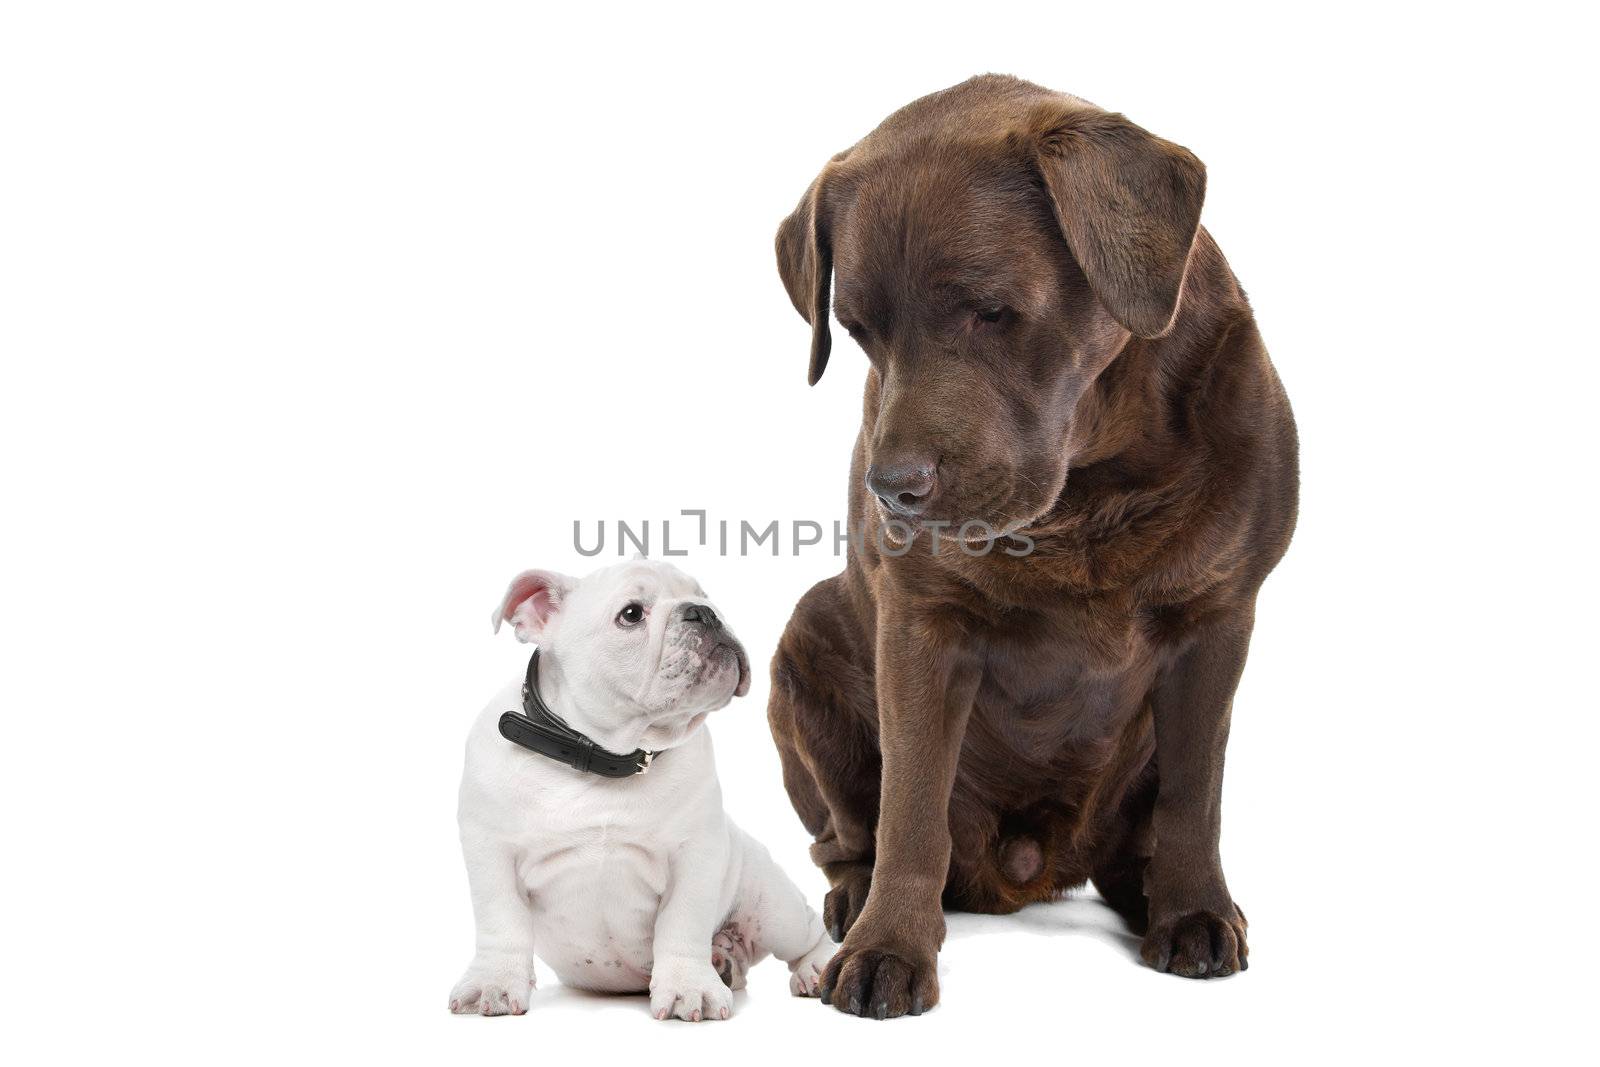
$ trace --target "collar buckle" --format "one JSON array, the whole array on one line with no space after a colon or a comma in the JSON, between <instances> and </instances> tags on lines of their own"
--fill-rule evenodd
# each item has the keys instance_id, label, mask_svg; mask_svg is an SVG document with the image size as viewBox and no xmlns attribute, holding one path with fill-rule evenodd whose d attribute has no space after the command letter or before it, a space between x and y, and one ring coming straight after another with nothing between
<instances>
[{"instance_id":1,"label":"collar buckle","mask_svg":"<svg viewBox=\"0 0 1600 1067\"><path fill-rule=\"evenodd\" d=\"M569 765L577 771L609 778L628 778L647 772L658 753L640 748L628 754L614 753L601 748L590 738L576 731L544 704L538 692L537 675L539 653L536 648L530 658L522 690L522 711L509 710L502 714L499 725L501 735L519 746Z\"/></svg>"}]
</instances>

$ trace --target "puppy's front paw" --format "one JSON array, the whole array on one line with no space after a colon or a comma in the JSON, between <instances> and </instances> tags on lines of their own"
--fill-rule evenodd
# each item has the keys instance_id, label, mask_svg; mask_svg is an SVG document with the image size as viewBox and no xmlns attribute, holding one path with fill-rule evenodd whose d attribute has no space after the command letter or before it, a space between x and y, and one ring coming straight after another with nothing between
<instances>
[{"instance_id":1,"label":"puppy's front paw","mask_svg":"<svg viewBox=\"0 0 1600 1067\"><path fill-rule=\"evenodd\" d=\"M513 967L487 967L473 963L450 993L449 1010L456 1014L479 1014L484 1016L521 1015L526 1013L534 980L530 971Z\"/></svg>"},{"instance_id":2,"label":"puppy's front paw","mask_svg":"<svg viewBox=\"0 0 1600 1067\"><path fill-rule=\"evenodd\" d=\"M707 960L671 959L655 962L650 983L650 1008L653 1016L660 1021L672 1017L692 1022L729 1019L732 1009L732 992Z\"/></svg>"}]
</instances>

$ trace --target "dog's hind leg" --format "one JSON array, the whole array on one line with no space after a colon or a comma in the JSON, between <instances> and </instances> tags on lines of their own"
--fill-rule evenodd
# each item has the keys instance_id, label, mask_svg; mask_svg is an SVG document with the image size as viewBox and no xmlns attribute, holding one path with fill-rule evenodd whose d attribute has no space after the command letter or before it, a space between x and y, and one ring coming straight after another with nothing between
<instances>
[{"instance_id":1,"label":"dog's hind leg","mask_svg":"<svg viewBox=\"0 0 1600 1067\"><path fill-rule=\"evenodd\" d=\"M1152 817L1156 793L1156 779L1151 773L1124 801L1095 859L1091 878L1095 888L1108 905L1120 915L1132 931L1142 935L1148 926L1148 903L1144 888L1145 873L1154 849L1154 832Z\"/></svg>"},{"instance_id":2,"label":"dog's hind leg","mask_svg":"<svg viewBox=\"0 0 1600 1067\"><path fill-rule=\"evenodd\" d=\"M734 833L743 848L743 867L732 919L724 931L733 930L735 941L741 938L747 947L747 964L752 964L769 952L787 963L791 972L790 989L797 996L815 996L818 992L822 971L835 951L816 912L808 906L802 892L774 862L765 847L735 828Z\"/></svg>"},{"instance_id":3,"label":"dog's hind leg","mask_svg":"<svg viewBox=\"0 0 1600 1067\"><path fill-rule=\"evenodd\" d=\"M731 918L712 938L712 965L729 989L735 991L745 988L748 970L755 961L752 957L752 946L744 928Z\"/></svg>"},{"instance_id":4,"label":"dog's hind leg","mask_svg":"<svg viewBox=\"0 0 1600 1067\"><path fill-rule=\"evenodd\" d=\"M845 595L837 578L819 583L799 601L773 659L768 721L782 761L784 783L797 813L814 839L810 855L831 883L823 908L825 924L835 940L842 940L865 904L873 871L881 762L876 739L875 688L869 660L863 663L858 645L842 627L846 618Z\"/></svg>"}]
</instances>

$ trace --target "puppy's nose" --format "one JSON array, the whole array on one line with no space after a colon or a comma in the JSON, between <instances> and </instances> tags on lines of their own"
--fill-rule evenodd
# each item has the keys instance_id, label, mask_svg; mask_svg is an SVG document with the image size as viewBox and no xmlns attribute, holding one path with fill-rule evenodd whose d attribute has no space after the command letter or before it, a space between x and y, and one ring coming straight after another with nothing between
<instances>
[{"instance_id":1,"label":"puppy's nose","mask_svg":"<svg viewBox=\"0 0 1600 1067\"><path fill-rule=\"evenodd\" d=\"M923 511L931 498L936 482L936 466L934 462L920 458L873 464L866 475L867 486L891 511L908 516L915 516Z\"/></svg>"},{"instance_id":2,"label":"puppy's nose","mask_svg":"<svg viewBox=\"0 0 1600 1067\"><path fill-rule=\"evenodd\" d=\"M688 604L682 610L682 621L700 623L713 631L721 631L723 623L710 606L701 604Z\"/></svg>"}]
</instances>

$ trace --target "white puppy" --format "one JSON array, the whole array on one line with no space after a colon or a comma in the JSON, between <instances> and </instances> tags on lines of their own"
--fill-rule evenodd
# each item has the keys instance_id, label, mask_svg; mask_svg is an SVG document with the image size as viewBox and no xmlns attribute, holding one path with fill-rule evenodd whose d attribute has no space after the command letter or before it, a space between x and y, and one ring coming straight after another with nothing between
<instances>
[{"instance_id":1,"label":"white puppy","mask_svg":"<svg viewBox=\"0 0 1600 1067\"><path fill-rule=\"evenodd\" d=\"M793 993L813 996L832 950L817 916L763 847L740 830L724 813L705 717L749 689L748 656L694 580L668 564L639 560L599 570L580 581L553 572L528 571L515 578L492 618L512 623L519 640L539 645L528 672L533 694L524 700L525 681L513 682L485 708L469 735L458 816L476 923L476 953L448 1002L453 1013L520 1014L527 1010L535 952L567 985L609 992L648 992L655 1018L728 1019L746 969L769 952L789 963Z\"/></svg>"}]
</instances>

